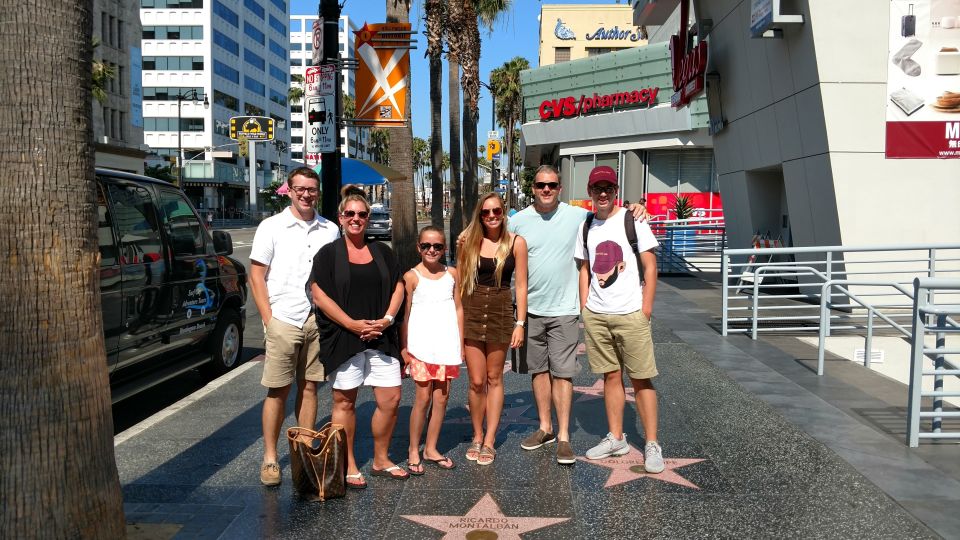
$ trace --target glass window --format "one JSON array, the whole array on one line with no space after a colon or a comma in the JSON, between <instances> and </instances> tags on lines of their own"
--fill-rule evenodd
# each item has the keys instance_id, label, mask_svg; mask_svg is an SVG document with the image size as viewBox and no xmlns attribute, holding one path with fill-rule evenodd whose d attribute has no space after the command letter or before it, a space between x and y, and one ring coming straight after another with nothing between
<instances>
[{"instance_id":1,"label":"glass window","mask_svg":"<svg viewBox=\"0 0 960 540\"><path fill-rule=\"evenodd\" d=\"M589 174L594 165L594 155L583 155L581 156L574 156L573 160L574 162L573 181L567 196L571 199L588 199L587 184L589 178Z\"/></svg>"},{"instance_id":2,"label":"glass window","mask_svg":"<svg viewBox=\"0 0 960 540\"><path fill-rule=\"evenodd\" d=\"M187 201L178 193L162 190L160 194L160 201L162 221L170 241L174 257L200 255L205 254L205 242L201 224Z\"/></svg>"},{"instance_id":3,"label":"glass window","mask_svg":"<svg viewBox=\"0 0 960 540\"><path fill-rule=\"evenodd\" d=\"M303 144L303 137L301 136L292 136L291 139L291 144Z\"/></svg>"},{"instance_id":4,"label":"glass window","mask_svg":"<svg viewBox=\"0 0 960 540\"><path fill-rule=\"evenodd\" d=\"M239 84L239 72L236 70L214 59L214 72L218 75L236 84Z\"/></svg>"},{"instance_id":5,"label":"glass window","mask_svg":"<svg viewBox=\"0 0 960 540\"><path fill-rule=\"evenodd\" d=\"M162 247L156 213L150 194L145 188L139 186L110 184L108 188L109 196L112 202L113 215L120 243L120 260L122 264L154 263L163 260Z\"/></svg>"},{"instance_id":6,"label":"glass window","mask_svg":"<svg viewBox=\"0 0 960 540\"><path fill-rule=\"evenodd\" d=\"M555 63L566 62L570 60L571 56L570 57L571 51L570 47L555 47Z\"/></svg>"},{"instance_id":7,"label":"glass window","mask_svg":"<svg viewBox=\"0 0 960 540\"><path fill-rule=\"evenodd\" d=\"M680 151L679 168L679 189L680 193L703 192L708 192L712 191L714 173L713 164L713 153L711 149L685 149Z\"/></svg>"},{"instance_id":8,"label":"glass window","mask_svg":"<svg viewBox=\"0 0 960 540\"><path fill-rule=\"evenodd\" d=\"M266 96L266 86L262 83L251 77L245 74L244 79L244 87L249 90L257 94L262 96Z\"/></svg>"},{"instance_id":9,"label":"glass window","mask_svg":"<svg viewBox=\"0 0 960 540\"><path fill-rule=\"evenodd\" d=\"M271 52L281 59L286 60L288 56L287 51L278 43L270 38L269 43L269 48Z\"/></svg>"},{"instance_id":10,"label":"glass window","mask_svg":"<svg viewBox=\"0 0 960 540\"><path fill-rule=\"evenodd\" d=\"M224 34L214 29L213 32L214 41L217 45L236 56L239 56L239 45L236 41Z\"/></svg>"},{"instance_id":11,"label":"glass window","mask_svg":"<svg viewBox=\"0 0 960 540\"><path fill-rule=\"evenodd\" d=\"M271 87L270 92L270 100L286 108L287 103L287 99L285 94L277 91Z\"/></svg>"},{"instance_id":12,"label":"glass window","mask_svg":"<svg viewBox=\"0 0 960 540\"><path fill-rule=\"evenodd\" d=\"M257 28L246 21L244 21L244 33L262 45L266 45L266 38L264 33Z\"/></svg>"},{"instance_id":13,"label":"glass window","mask_svg":"<svg viewBox=\"0 0 960 540\"><path fill-rule=\"evenodd\" d=\"M286 36L287 34L286 26L278 19L271 14L269 17L269 25L281 35Z\"/></svg>"},{"instance_id":14,"label":"glass window","mask_svg":"<svg viewBox=\"0 0 960 540\"><path fill-rule=\"evenodd\" d=\"M254 0L244 0L244 5L248 11L256 15L262 19L266 16L264 8L260 4Z\"/></svg>"},{"instance_id":15,"label":"glass window","mask_svg":"<svg viewBox=\"0 0 960 540\"><path fill-rule=\"evenodd\" d=\"M100 256L100 267L109 267L119 264L119 251L113 229L113 220L102 187L98 185L96 194L97 196L97 203L98 241Z\"/></svg>"},{"instance_id":16,"label":"glass window","mask_svg":"<svg viewBox=\"0 0 960 540\"><path fill-rule=\"evenodd\" d=\"M296 58L291 58L289 63L291 67L292 66L296 67L300 67L304 64L302 64L302 59Z\"/></svg>"},{"instance_id":17,"label":"glass window","mask_svg":"<svg viewBox=\"0 0 960 540\"><path fill-rule=\"evenodd\" d=\"M271 0L272 4L278 8L281 11L285 13L287 9L286 4L283 0Z\"/></svg>"},{"instance_id":18,"label":"glass window","mask_svg":"<svg viewBox=\"0 0 960 540\"><path fill-rule=\"evenodd\" d=\"M264 59L255 53L254 53L248 49L244 48L244 59L246 63L260 70L261 71L265 71L266 63Z\"/></svg>"},{"instance_id":19,"label":"glass window","mask_svg":"<svg viewBox=\"0 0 960 540\"><path fill-rule=\"evenodd\" d=\"M221 18L235 27L239 28L239 18L238 14L223 4L218 0L214 0L213 7L213 11Z\"/></svg>"},{"instance_id":20,"label":"glass window","mask_svg":"<svg viewBox=\"0 0 960 540\"><path fill-rule=\"evenodd\" d=\"M679 152L675 151L650 151L648 154L648 193L677 193L679 169Z\"/></svg>"},{"instance_id":21,"label":"glass window","mask_svg":"<svg viewBox=\"0 0 960 540\"><path fill-rule=\"evenodd\" d=\"M270 75L275 79L280 82L284 84L288 84L287 76L287 72L271 64L269 68Z\"/></svg>"},{"instance_id":22,"label":"glass window","mask_svg":"<svg viewBox=\"0 0 960 540\"><path fill-rule=\"evenodd\" d=\"M250 103L245 103L244 107L244 111L246 115L255 116L265 116L265 111L261 108L257 106Z\"/></svg>"},{"instance_id":23,"label":"glass window","mask_svg":"<svg viewBox=\"0 0 960 540\"><path fill-rule=\"evenodd\" d=\"M290 24L290 32L301 32L302 28L301 19L291 19Z\"/></svg>"},{"instance_id":24,"label":"glass window","mask_svg":"<svg viewBox=\"0 0 960 540\"><path fill-rule=\"evenodd\" d=\"M218 90L214 90L214 103L234 111L239 112L239 100L235 97Z\"/></svg>"}]
</instances>

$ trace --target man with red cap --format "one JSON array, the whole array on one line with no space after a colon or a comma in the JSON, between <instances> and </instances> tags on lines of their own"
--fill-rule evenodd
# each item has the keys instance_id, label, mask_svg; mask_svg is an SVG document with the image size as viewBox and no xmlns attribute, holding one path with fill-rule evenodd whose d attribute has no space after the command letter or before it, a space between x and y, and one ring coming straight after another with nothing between
<instances>
[{"instance_id":1,"label":"man with red cap","mask_svg":"<svg viewBox=\"0 0 960 540\"><path fill-rule=\"evenodd\" d=\"M589 223L585 243L583 227L578 233L575 255L580 267L580 299L588 359L593 372L604 375L604 398L609 431L599 444L587 451L587 459L599 459L627 454L630 449L623 431L624 389L621 372L626 371L634 388L637 407L645 435L644 464L647 473L661 473L665 468L661 449L657 441L657 397L651 379L657 375L650 324L657 280L656 257L653 250L659 245L647 223L638 221L633 224L636 231L637 245L636 257L627 235L625 220L634 218L615 204L618 192L618 179L615 171L609 166L597 166L590 172L587 190L592 199L595 215Z\"/></svg>"}]
</instances>

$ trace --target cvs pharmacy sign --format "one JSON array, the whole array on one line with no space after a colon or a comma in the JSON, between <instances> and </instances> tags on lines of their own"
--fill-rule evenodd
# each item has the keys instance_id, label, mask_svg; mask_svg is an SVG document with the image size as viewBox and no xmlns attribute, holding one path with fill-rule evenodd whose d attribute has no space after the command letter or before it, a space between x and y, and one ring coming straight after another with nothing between
<instances>
[{"instance_id":1,"label":"cvs pharmacy sign","mask_svg":"<svg viewBox=\"0 0 960 540\"><path fill-rule=\"evenodd\" d=\"M579 99L572 96L544 100L539 107L539 113L542 121L559 118L570 117L613 108L619 106L633 106L645 104L649 107L655 105L659 88L651 87L637 90L618 92L602 95L595 93L591 96L581 95Z\"/></svg>"}]
</instances>

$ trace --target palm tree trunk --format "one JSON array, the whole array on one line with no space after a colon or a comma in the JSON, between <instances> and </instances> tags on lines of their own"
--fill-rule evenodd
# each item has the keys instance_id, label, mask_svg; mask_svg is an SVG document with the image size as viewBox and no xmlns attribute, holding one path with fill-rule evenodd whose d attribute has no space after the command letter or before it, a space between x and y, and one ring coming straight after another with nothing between
<instances>
[{"instance_id":1,"label":"palm tree trunk","mask_svg":"<svg viewBox=\"0 0 960 540\"><path fill-rule=\"evenodd\" d=\"M0 280L0 355L0 470L4 480L0 481L0 536L12 538L123 538L125 531L120 485L114 455L112 414L99 291L96 183L92 134L92 0L3 0L0 12L8 14L41 14L59 22L55 25L38 24L28 15L22 24L3 24L0 34L5 45L0 53L4 85L0 127L4 143L0 151L5 173L0 188L0 248L6 262Z\"/></svg>"},{"instance_id":2,"label":"palm tree trunk","mask_svg":"<svg viewBox=\"0 0 960 540\"><path fill-rule=\"evenodd\" d=\"M451 218L451 237L450 246L456 246L455 241L465 226L464 218L461 176L460 114L460 100L459 63L453 55L448 55L448 84L450 145L450 164L452 211Z\"/></svg>"},{"instance_id":3,"label":"palm tree trunk","mask_svg":"<svg viewBox=\"0 0 960 540\"><path fill-rule=\"evenodd\" d=\"M516 207L517 200L516 191L519 185L520 180L517 176L513 174L515 164L513 148L515 143L514 138L514 127L516 123L516 119L512 118L507 122L511 125L505 128L506 132L507 150L508 154L507 158L508 168L508 172L511 176L511 180L508 184L508 205L511 207Z\"/></svg>"},{"instance_id":4,"label":"palm tree trunk","mask_svg":"<svg viewBox=\"0 0 960 540\"><path fill-rule=\"evenodd\" d=\"M392 183L393 194L391 203L393 223L393 249L399 259L401 271L405 271L418 263L419 259L414 245L416 241L416 203L413 183L412 112L410 108L412 87L410 74L408 72L406 98L407 124L402 127L391 128L390 145L390 155L391 167L404 175L403 179ZM409 22L410 0L386 0L386 22Z\"/></svg>"},{"instance_id":5,"label":"palm tree trunk","mask_svg":"<svg viewBox=\"0 0 960 540\"><path fill-rule=\"evenodd\" d=\"M444 218L443 205L444 201L442 172L443 164L442 129L442 60L439 54L429 56L430 88L431 114L431 136L430 140L431 164L431 186L432 190L431 221L432 225L444 231Z\"/></svg>"},{"instance_id":6,"label":"palm tree trunk","mask_svg":"<svg viewBox=\"0 0 960 540\"><path fill-rule=\"evenodd\" d=\"M463 169L463 198L464 214L472 217L478 196L477 163L477 134L478 112L465 104L462 117L463 135L464 148L469 149L463 153L464 164Z\"/></svg>"}]
</instances>

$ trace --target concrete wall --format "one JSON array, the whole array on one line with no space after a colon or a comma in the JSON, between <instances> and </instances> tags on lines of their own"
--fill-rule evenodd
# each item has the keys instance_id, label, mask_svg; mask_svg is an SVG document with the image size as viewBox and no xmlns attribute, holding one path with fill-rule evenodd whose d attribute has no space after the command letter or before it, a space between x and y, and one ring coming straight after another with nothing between
<instances>
[{"instance_id":1,"label":"concrete wall","mask_svg":"<svg viewBox=\"0 0 960 540\"><path fill-rule=\"evenodd\" d=\"M960 200L960 160L892 160L884 157L889 3L877 0L835 0L783 1L785 13L802 13L805 23L784 28L783 39L750 39L749 34L749 3L736 0L694 1L696 11L715 24L709 36L710 70L719 73L722 111L728 126L714 136L715 154L731 247L746 247L753 232L772 219L766 204L778 205L769 185L782 178L783 206L788 207L794 245L857 245L954 241L960 238L960 213L952 209Z\"/></svg>"}]
</instances>

